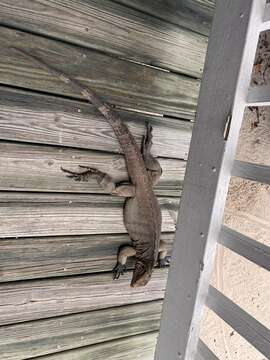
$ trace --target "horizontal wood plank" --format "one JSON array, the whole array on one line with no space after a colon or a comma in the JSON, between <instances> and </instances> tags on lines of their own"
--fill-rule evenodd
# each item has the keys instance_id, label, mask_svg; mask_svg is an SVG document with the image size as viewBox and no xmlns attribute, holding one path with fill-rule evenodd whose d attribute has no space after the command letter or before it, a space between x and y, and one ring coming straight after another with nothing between
<instances>
[{"instance_id":1,"label":"horizontal wood plank","mask_svg":"<svg viewBox=\"0 0 270 360\"><path fill-rule=\"evenodd\" d=\"M270 86L268 85L261 85L257 86L254 86L250 87L247 98L247 106L269 106L270 104L270 96L269 94L270 90Z\"/></svg>"},{"instance_id":2,"label":"horizontal wood plank","mask_svg":"<svg viewBox=\"0 0 270 360\"><path fill-rule=\"evenodd\" d=\"M93 275L76 276L44 280L32 280L13 283L9 283L1 284L0 291L0 325L10 324L39 319L101 309L123 305L163 299L167 276L167 270L163 269L155 269L150 282L143 288L132 288L129 286L133 272L128 272L117 281L112 279L112 274L108 273Z\"/></svg>"},{"instance_id":3,"label":"horizontal wood plank","mask_svg":"<svg viewBox=\"0 0 270 360\"><path fill-rule=\"evenodd\" d=\"M207 43L206 37L174 25L108 0L67 0L47 1L17 0L1 0L0 23L6 25L63 40L89 48L93 48L104 52L147 64L175 71L196 77L201 77Z\"/></svg>"},{"instance_id":4,"label":"horizontal wood plank","mask_svg":"<svg viewBox=\"0 0 270 360\"><path fill-rule=\"evenodd\" d=\"M105 235L64 236L52 237L35 237L12 239L1 239L0 244L0 282L4 282L61 276L75 275L108 271L112 270L116 262L116 258L120 245L132 243L127 235ZM174 233L163 233L161 237L166 243L170 255ZM127 263L128 268L133 268L135 262L131 260Z\"/></svg>"},{"instance_id":5,"label":"horizontal wood plank","mask_svg":"<svg viewBox=\"0 0 270 360\"><path fill-rule=\"evenodd\" d=\"M91 104L85 104L80 102L56 97L37 94L20 90L17 90L0 87L0 96L1 100L0 115L0 139L7 140L56 145L105 151L116 153L122 153L119 143L113 132L112 128ZM153 144L152 153L156 156L160 156L174 158L187 159L192 130L192 123L175 119L118 110L121 117L128 125L139 145L146 130L145 122L150 122L153 127Z\"/></svg>"},{"instance_id":6,"label":"horizontal wood plank","mask_svg":"<svg viewBox=\"0 0 270 360\"><path fill-rule=\"evenodd\" d=\"M209 292L206 305L236 331L240 335L244 338L261 353L268 358L270 353L270 330L268 329L254 318L251 316L240 307L229 299L216 289L214 287L210 286Z\"/></svg>"},{"instance_id":7,"label":"horizontal wood plank","mask_svg":"<svg viewBox=\"0 0 270 360\"><path fill-rule=\"evenodd\" d=\"M106 193L99 185L95 179L91 179L87 182L78 182L71 179L66 176L61 169L61 167L75 171L81 172L79 165L87 166L98 169L109 174L116 183L128 181L128 176L123 155L119 155L92 151L68 149L49 146L45 146L11 143L2 141L0 144L0 173L2 174L0 180L0 190L6 190L48 192L48 191L57 192L101 193ZM165 159L161 158L159 161L163 170L162 176L159 182L155 188L157 194L173 196L179 196L184 177L186 162L174 159Z\"/></svg>"},{"instance_id":8,"label":"horizontal wood plank","mask_svg":"<svg viewBox=\"0 0 270 360\"><path fill-rule=\"evenodd\" d=\"M91 359L102 360L119 360L120 358L124 360L133 360L136 358L142 358L145 360L151 360L153 359L158 332L151 332L147 333L123 338L94 345L48 355L34 358L40 360L87 360ZM219 360L208 348L208 352L205 352L205 345L200 341L199 353L195 356L196 360ZM8 358L4 360L12 360Z\"/></svg>"},{"instance_id":9,"label":"horizontal wood plank","mask_svg":"<svg viewBox=\"0 0 270 360\"><path fill-rule=\"evenodd\" d=\"M238 254L244 257L250 261L267 270L270 271L270 247L248 237L236 231L225 226L221 229L219 240L218 238L219 243L223 245Z\"/></svg>"},{"instance_id":10,"label":"horizontal wood plank","mask_svg":"<svg viewBox=\"0 0 270 360\"><path fill-rule=\"evenodd\" d=\"M219 360L216 356L208 347L203 341L199 340L198 344L197 355L196 360Z\"/></svg>"},{"instance_id":11,"label":"horizontal wood plank","mask_svg":"<svg viewBox=\"0 0 270 360\"><path fill-rule=\"evenodd\" d=\"M69 76L80 80L82 84L92 87L106 101L118 106L190 119L194 119L200 82L197 80L171 73L158 70L102 54L98 52L23 32L0 26L0 35L2 44L0 52L0 82L3 84L77 98L82 98L82 95L74 91L70 84L65 83L49 73L40 65L14 49L14 47L23 48L26 52L38 54L42 59L50 64L58 64L59 70L66 72Z\"/></svg>"},{"instance_id":12,"label":"horizontal wood plank","mask_svg":"<svg viewBox=\"0 0 270 360\"><path fill-rule=\"evenodd\" d=\"M183 0L179 1L171 0L162 1L148 0L112 0L115 2L127 5L132 8L137 9L146 13L153 15L170 23L182 26L202 34L208 35L210 30L214 9L215 0Z\"/></svg>"},{"instance_id":13,"label":"horizontal wood plank","mask_svg":"<svg viewBox=\"0 0 270 360\"><path fill-rule=\"evenodd\" d=\"M270 185L270 166L262 165L248 162L235 160L232 172L232 176L235 176L243 178L249 180L263 183L268 184Z\"/></svg>"},{"instance_id":14,"label":"horizontal wood plank","mask_svg":"<svg viewBox=\"0 0 270 360\"><path fill-rule=\"evenodd\" d=\"M152 360L154 355L156 340L158 334L155 332L152 333L134 336L121 339L115 341L111 341L87 347L80 348L75 350L64 352L46 356L38 357L35 359L42 360L87 360L91 359L100 360L120 360L118 359L129 360L139 359L148 360Z\"/></svg>"},{"instance_id":15,"label":"horizontal wood plank","mask_svg":"<svg viewBox=\"0 0 270 360\"><path fill-rule=\"evenodd\" d=\"M112 234L127 233L123 221L123 198L103 195L61 194L54 193L52 194L32 193L0 192L0 233L2 238L23 237L67 235L102 234ZM161 205L163 218L162 225L163 232L174 232L179 200L175 198L167 198L163 197L158 199Z\"/></svg>"},{"instance_id":16,"label":"horizontal wood plank","mask_svg":"<svg viewBox=\"0 0 270 360\"><path fill-rule=\"evenodd\" d=\"M268 0L267 1L267 2L265 10L263 22L261 27L261 31L269 30L270 28L270 4Z\"/></svg>"},{"instance_id":17,"label":"horizontal wood plank","mask_svg":"<svg viewBox=\"0 0 270 360\"><path fill-rule=\"evenodd\" d=\"M41 320L27 322L20 324L8 325L0 327L0 350L1 358L7 360L18 360L56 353L85 346L93 345L143 333L158 331L162 305L162 301L153 301L144 303L122 306L77 314L64 316Z\"/></svg>"}]
</instances>

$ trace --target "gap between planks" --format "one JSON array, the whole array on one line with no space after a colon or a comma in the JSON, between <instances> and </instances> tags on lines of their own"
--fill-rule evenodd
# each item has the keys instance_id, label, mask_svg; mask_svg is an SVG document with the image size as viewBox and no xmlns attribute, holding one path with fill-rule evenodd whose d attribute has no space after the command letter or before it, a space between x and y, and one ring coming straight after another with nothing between
<instances>
[{"instance_id":1,"label":"gap between planks","mask_svg":"<svg viewBox=\"0 0 270 360\"><path fill-rule=\"evenodd\" d=\"M45 3L33 2L29 0L2 0L0 15L0 23L4 25L50 38L92 49L114 57L119 57L126 60L136 62L140 64L185 74L196 78L201 77L207 44L207 37L194 32L158 19L154 17L115 2L104 0L74 1L57 0L57 2L49 0Z\"/></svg>"},{"instance_id":2,"label":"gap between planks","mask_svg":"<svg viewBox=\"0 0 270 360\"><path fill-rule=\"evenodd\" d=\"M104 118L92 105L73 100L63 99L52 96L38 94L31 92L0 87L1 104L0 113L0 139L5 140L53 145L112 152L117 153L123 153L111 127ZM146 130L146 123L150 122L153 127L153 155L158 156L163 156L171 158L187 159L193 124L180 120L122 110L117 110L122 118L127 124L139 145Z\"/></svg>"},{"instance_id":3,"label":"gap between planks","mask_svg":"<svg viewBox=\"0 0 270 360\"><path fill-rule=\"evenodd\" d=\"M126 233L126 229L123 222L123 198L106 195L70 194L46 193L4 192L0 192L0 231L2 238L41 236L77 235L94 234L113 234ZM161 207L163 216L162 227L162 232L174 232L179 202L179 198L165 197L158 198Z\"/></svg>"},{"instance_id":4,"label":"gap between planks","mask_svg":"<svg viewBox=\"0 0 270 360\"><path fill-rule=\"evenodd\" d=\"M208 36L211 26L212 19L214 14L215 0L181 0L181 3L170 0L166 0L166 2L161 1L157 2L152 0L112 0L113 2L126 5L133 9L139 10L144 13L149 14L170 23L183 27L204 35Z\"/></svg>"},{"instance_id":5,"label":"gap between planks","mask_svg":"<svg viewBox=\"0 0 270 360\"><path fill-rule=\"evenodd\" d=\"M163 299L167 278L167 270L163 269L155 269L150 282L145 289L137 288L131 288L129 285L131 280L132 272L127 272L122 278L117 281L113 280L111 273L103 273L95 275L72 276L52 279L21 281L21 282L1 284L0 291L0 325L19 323L19 322L41 319L87 311L103 309L123 305Z\"/></svg>"},{"instance_id":6,"label":"gap between planks","mask_svg":"<svg viewBox=\"0 0 270 360\"><path fill-rule=\"evenodd\" d=\"M22 238L0 239L0 282L18 281L44 278L48 278L104 272L110 272L115 265L119 247L125 244L131 245L130 237L126 234L117 234L113 235L107 234L101 235L65 236L43 237L32 237ZM174 237L174 233L162 233L161 239L165 241L169 255L171 252L172 244ZM127 262L127 267L131 270L134 266L134 259Z\"/></svg>"},{"instance_id":7,"label":"gap between planks","mask_svg":"<svg viewBox=\"0 0 270 360\"><path fill-rule=\"evenodd\" d=\"M105 193L94 178L86 182L77 182L67 177L65 173L61 170L61 167L74 171L82 172L78 165L87 166L98 169L109 174L116 183L127 182L129 178L127 173L125 160L123 155L100 152L89 150L83 150L63 148L58 148L50 146L12 143L3 141L0 144L0 172L2 175L0 181L0 190L41 192L100 193ZM180 191L184 177L186 162L180 160L159 158L163 173L161 179L155 188L156 194L167 196L180 196Z\"/></svg>"},{"instance_id":8,"label":"gap between planks","mask_svg":"<svg viewBox=\"0 0 270 360\"><path fill-rule=\"evenodd\" d=\"M43 58L46 62L54 64L61 64L61 69L87 86L91 86L98 94L102 94L104 101L117 105L144 111L176 116L180 118L193 119L195 114L200 81L183 76L156 70L136 64L113 58L89 50L76 47L23 32L0 27L0 34L3 44L1 48L0 67L1 83L7 85L69 96L76 98L83 98L71 89L70 85L64 83L50 74L35 62L16 52L13 48L22 46L24 50L29 52L33 51Z\"/></svg>"}]
</instances>

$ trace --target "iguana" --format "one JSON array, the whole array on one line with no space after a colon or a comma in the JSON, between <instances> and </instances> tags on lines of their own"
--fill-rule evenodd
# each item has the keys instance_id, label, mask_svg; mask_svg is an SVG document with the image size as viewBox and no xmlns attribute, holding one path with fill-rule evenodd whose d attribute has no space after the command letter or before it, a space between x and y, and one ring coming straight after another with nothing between
<instances>
[{"instance_id":1,"label":"iguana","mask_svg":"<svg viewBox=\"0 0 270 360\"><path fill-rule=\"evenodd\" d=\"M35 54L27 52L18 48L13 48L16 50L36 61L45 68L52 74L71 86L95 106L106 119L111 126L121 146L126 162L130 183L126 184L116 184L109 175L94 168L83 166L79 166L83 171L75 172L62 168L69 178L73 178L76 181L87 181L91 178L95 178L101 187L107 192L111 194L126 197L124 208L124 223L132 242L132 246L126 245L119 248L116 267L113 270L114 278L117 279L127 270L126 266L127 258L135 256L135 266L131 282L131 287L144 286L147 284L151 277L153 269L157 261L160 267L168 265L169 261L165 244L160 238L161 234L161 227L162 219L160 206L152 187L158 182L162 172L159 162L151 155L152 139L152 127L148 122L147 127L147 132L143 139L142 148L141 152L133 136L126 125L124 124L115 110L101 99L94 91L87 88L75 79L73 79L46 62Z\"/></svg>"}]
</instances>

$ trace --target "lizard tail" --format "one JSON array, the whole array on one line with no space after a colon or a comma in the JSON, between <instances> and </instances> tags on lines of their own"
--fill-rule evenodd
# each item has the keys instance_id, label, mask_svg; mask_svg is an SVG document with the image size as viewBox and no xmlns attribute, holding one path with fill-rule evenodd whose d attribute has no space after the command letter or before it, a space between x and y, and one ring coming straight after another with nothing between
<instances>
[{"instance_id":1,"label":"lizard tail","mask_svg":"<svg viewBox=\"0 0 270 360\"><path fill-rule=\"evenodd\" d=\"M75 91L79 92L83 97L94 105L106 119L112 127L118 139L121 135L125 135L129 134L129 131L125 124L124 125L122 121L117 113L106 103L92 90L83 86L79 81L70 77L65 73L56 69L53 65L49 64L37 55L32 53L31 54L24 50L20 48L16 47L10 47L14 50L35 61L49 71L53 75L57 77L62 81L67 84L71 85ZM119 139L121 146L121 140Z\"/></svg>"}]
</instances>

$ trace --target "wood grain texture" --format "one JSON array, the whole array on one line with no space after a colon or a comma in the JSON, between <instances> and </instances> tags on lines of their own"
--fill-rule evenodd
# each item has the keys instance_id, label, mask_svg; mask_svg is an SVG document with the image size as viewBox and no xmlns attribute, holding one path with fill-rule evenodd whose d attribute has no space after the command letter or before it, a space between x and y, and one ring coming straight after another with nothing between
<instances>
[{"instance_id":1,"label":"wood grain texture","mask_svg":"<svg viewBox=\"0 0 270 360\"><path fill-rule=\"evenodd\" d=\"M232 171L232 176L240 177L247 180L259 182L264 183L270 185L270 166L259 164L243 161L235 160L234 163Z\"/></svg>"},{"instance_id":2,"label":"wood grain texture","mask_svg":"<svg viewBox=\"0 0 270 360\"><path fill-rule=\"evenodd\" d=\"M245 102L259 34L259 25L263 17L264 1L242 0L237 1L225 0L219 0L217 4L208 50L205 69L196 118L196 125L193 132L180 212L175 239L173 259L168 284L155 360L175 360L177 353L181 353L182 360L193 359L196 349L206 296L211 278L215 258L216 244L222 223L224 209L231 171L241 125L241 120L244 114ZM231 113L231 124L228 139L224 141L224 126ZM241 22L238 14L242 14ZM165 351L169 348L170 352Z\"/></svg>"},{"instance_id":3,"label":"wood grain texture","mask_svg":"<svg viewBox=\"0 0 270 360\"><path fill-rule=\"evenodd\" d=\"M48 36L98 50L132 60L197 77L201 77L207 44L207 38L201 35L171 24L127 7L107 0L40 0L36 1L28 0L1 0L0 23L6 25Z\"/></svg>"},{"instance_id":4,"label":"wood grain texture","mask_svg":"<svg viewBox=\"0 0 270 360\"><path fill-rule=\"evenodd\" d=\"M238 232L228 227L223 225L219 237L218 242L229 249L259 266L269 271L270 271L270 247L262 243L244 235L244 234Z\"/></svg>"},{"instance_id":5,"label":"wood grain texture","mask_svg":"<svg viewBox=\"0 0 270 360\"><path fill-rule=\"evenodd\" d=\"M34 237L14 239L1 239L0 244L0 282L4 282L42 278L75 275L111 271L115 265L116 261L116 257L120 245L132 243L127 235L105 235L64 236L52 237ZM161 237L167 244L167 248L170 255L174 236L174 233L163 233ZM127 265L130 270L134 265L134 261L129 261Z\"/></svg>"},{"instance_id":6,"label":"wood grain texture","mask_svg":"<svg viewBox=\"0 0 270 360\"><path fill-rule=\"evenodd\" d=\"M209 35L214 9L215 0L179 0L181 1L173 0L113 0L114 2L124 4L130 7L164 20L173 24L179 25L205 35Z\"/></svg>"},{"instance_id":7,"label":"wood grain texture","mask_svg":"<svg viewBox=\"0 0 270 360\"><path fill-rule=\"evenodd\" d=\"M94 310L97 310L130 304L163 299L167 276L167 269L155 269L152 276L151 280L145 288L132 288L129 286L133 272L128 272L119 280L112 280L112 273L107 273L95 275L89 275L40 280L35 280L1 284L0 291L0 325L11 324L27 321Z\"/></svg>"},{"instance_id":8,"label":"wood grain texture","mask_svg":"<svg viewBox=\"0 0 270 360\"><path fill-rule=\"evenodd\" d=\"M157 331L159 327L159 323L162 307L162 301L153 301L144 303L111 308L71 315L64 316L36 321L32 321L20 324L8 325L0 327L0 351L1 359L10 360L20 360L59 352L91 345L93 345L143 333Z\"/></svg>"},{"instance_id":9,"label":"wood grain texture","mask_svg":"<svg viewBox=\"0 0 270 360\"><path fill-rule=\"evenodd\" d=\"M2 238L23 237L67 235L102 234L109 234L127 233L123 221L123 207L124 199L122 198L104 195L62 194L53 193L53 194L32 193L0 192L0 233ZM159 201L161 205L163 218L162 227L163 232L173 232L175 229L175 224L178 208L179 199L162 197Z\"/></svg>"},{"instance_id":10,"label":"wood grain texture","mask_svg":"<svg viewBox=\"0 0 270 360\"><path fill-rule=\"evenodd\" d=\"M57 353L55 354L42 357L38 357L35 359L42 360L88 360L92 359L99 360L133 360L137 358L145 360L153 360L154 353L155 349L156 340L158 333L152 333L134 336L114 341L106 342L104 343L78 349L61 353Z\"/></svg>"},{"instance_id":11,"label":"wood grain texture","mask_svg":"<svg viewBox=\"0 0 270 360\"><path fill-rule=\"evenodd\" d=\"M38 36L16 30L0 27L1 46L0 51L0 75L1 83L55 94L81 98L82 96L74 91L70 86L47 72L43 67L16 51L11 47L21 47L30 53L35 52L50 64L58 64L59 68L70 76L79 80L85 85L90 86L106 101L113 104L135 109L190 119L194 118L200 82L191 78L158 70L102 54L97 52Z\"/></svg>"},{"instance_id":12,"label":"wood grain texture","mask_svg":"<svg viewBox=\"0 0 270 360\"><path fill-rule=\"evenodd\" d=\"M107 122L91 104L86 104L76 101L22 91L0 87L0 96L1 100L0 115L0 139L24 142L58 145L70 147L89 149L105 151L116 153L122 153L119 142L115 136L111 127ZM175 119L118 110L121 117L128 125L139 145L142 141L142 137L146 131L145 122L150 122L153 127L153 144L152 153L156 156L160 156L174 158L187 159L193 124L189 122Z\"/></svg>"},{"instance_id":13,"label":"wood grain texture","mask_svg":"<svg viewBox=\"0 0 270 360\"><path fill-rule=\"evenodd\" d=\"M82 172L78 165L83 165L98 169L109 174L113 179L117 183L125 181L127 182L129 178L126 170L126 166L124 156L120 155L91 151L35 145L11 143L2 141L0 144L0 190L6 190L48 192L106 193L99 185L95 179L91 179L87 182L78 182L71 179L66 176L61 169L61 167L75 171ZM159 161L163 170L162 176L158 184L155 188L157 194L173 196L179 196L184 177L186 162L174 159L165 159L161 158Z\"/></svg>"}]
</instances>

